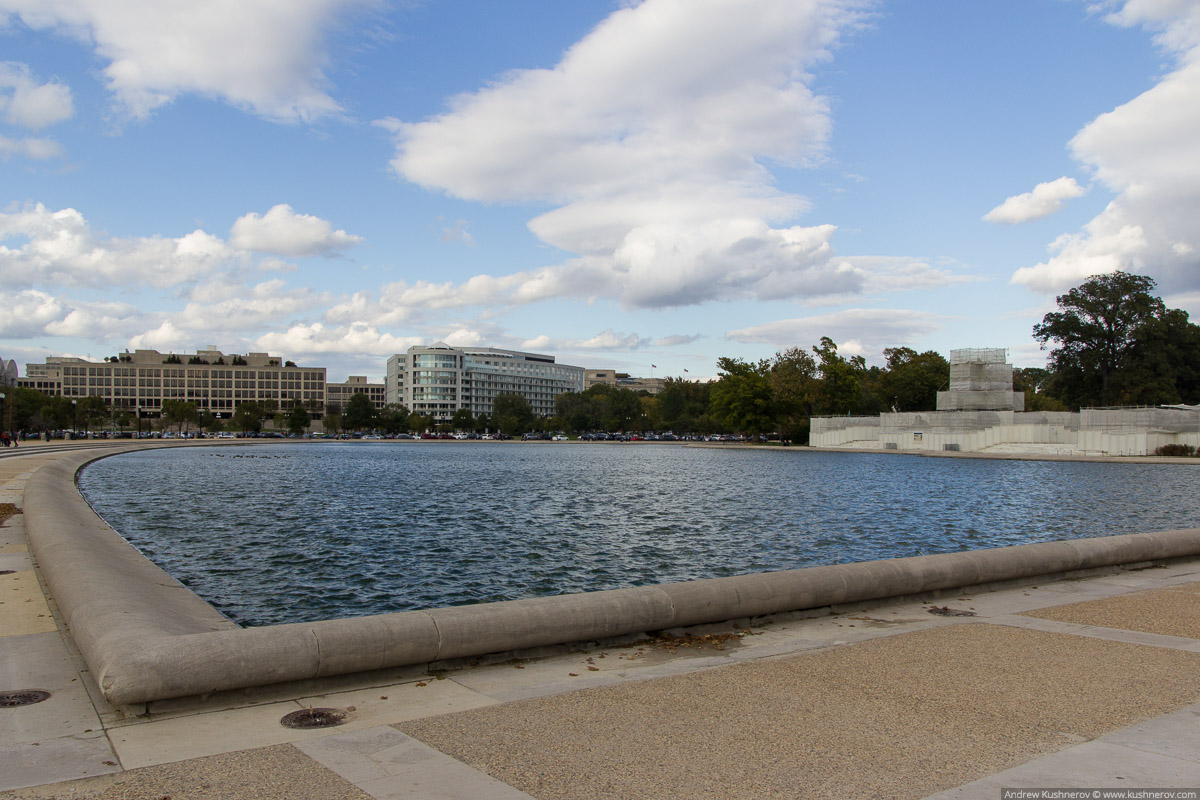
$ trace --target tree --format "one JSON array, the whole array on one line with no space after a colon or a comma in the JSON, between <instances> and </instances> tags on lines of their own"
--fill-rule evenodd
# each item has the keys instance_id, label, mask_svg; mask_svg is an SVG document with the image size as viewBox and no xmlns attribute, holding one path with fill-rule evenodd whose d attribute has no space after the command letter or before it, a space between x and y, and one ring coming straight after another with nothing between
<instances>
[{"instance_id":1,"label":"tree","mask_svg":"<svg viewBox=\"0 0 1200 800\"><path fill-rule=\"evenodd\" d=\"M1134 340L1122 369L1113 377L1113 386L1121 404L1143 405L1165 403L1200 403L1200 327L1189 321L1187 312L1179 309L1167 309L1158 317L1142 325L1135 333Z\"/></svg>"},{"instance_id":2,"label":"tree","mask_svg":"<svg viewBox=\"0 0 1200 800\"><path fill-rule=\"evenodd\" d=\"M428 431L433 427L433 416L414 411L410 413L408 421L408 430L418 433Z\"/></svg>"},{"instance_id":3,"label":"tree","mask_svg":"<svg viewBox=\"0 0 1200 800\"><path fill-rule=\"evenodd\" d=\"M110 416L109 405L103 397L96 395L88 395L78 401L78 420L83 423L85 431L89 431L95 421L105 419Z\"/></svg>"},{"instance_id":4,"label":"tree","mask_svg":"<svg viewBox=\"0 0 1200 800\"><path fill-rule=\"evenodd\" d=\"M234 411L230 423L231 427L240 430L244 433L261 431L263 419L266 413L265 409L257 402L252 401L239 404Z\"/></svg>"},{"instance_id":5,"label":"tree","mask_svg":"<svg viewBox=\"0 0 1200 800\"><path fill-rule=\"evenodd\" d=\"M839 355L836 343L828 337L822 337L819 345L812 348L818 359L821 380L814 399L813 413L820 415L841 415L850 413L858 402L861 392L861 387L856 367L865 366L858 362L852 363L847 361Z\"/></svg>"},{"instance_id":6,"label":"tree","mask_svg":"<svg viewBox=\"0 0 1200 800\"><path fill-rule=\"evenodd\" d=\"M493 402L493 420L502 432L510 436L515 436L528 430L534 419L533 411L527 399L522 395L514 393L505 393L497 396Z\"/></svg>"},{"instance_id":7,"label":"tree","mask_svg":"<svg viewBox=\"0 0 1200 800\"><path fill-rule=\"evenodd\" d=\"M678 433L711 433L714 429L709 412L711 383L685 380L680 378L667 378L658 397L658 414L663 428Z\"/></svg>"},{"instance_id":8,"label":"tree","mask_svg":"<svg viewBox=\"0 0 1200 800\"><path fill-rule=\"evenodd\" d=\"M291 410L288 417L287 424L290 433L298 435L304 433L311 422L311 417L305 407L300 404L296 404Z\"/></svg>"},{"instance_id":9,"label":"tree","mask_svg":"<svg viewBox=\"0 0 1200 800\"><path fill-rule=\"evenodd\" d=\"M1017 392L1023 392L1025 396L1024 411L1067 411L1066 406L1052 395L1056 376L1048 369L1036 367L1013 369L1013 390Z\"/></svg>"},{"instance_id":10,"label":"tree","mask_svg":"<svg viewBox=\"0 0 1200 800\"><path fill-rule=\"evenodd\" d=\"M948 386L950 375L950 367L948 361L936 351L928 351L919 354L909 347L883 349L887 368L881 379L882 401L885 407L891 410L902 412L931 411L936 409L936 396L938 391Z\"/></svg>"},{"instance_id":11,"label":"tree","mask_svg":"<svg viewBox=\"0 0 1200 800\"><path fill-rule=\"evenodd\" d=\"M722 374L710 393L713 414L721 426L730 431L752 434L762 433L773 429L774 409L771 387L767 377L770 368L768 362L764 361L752 364L737 358L721 357L716 364Z\"/></svg>"},{"instance_id":12,"label":"tree","mask_svg":"<svg viewBox=\"0 0 1200 800\"><path fill-rule=\"evenodd\" d=\"M374 404L366 394L361 392L356 392L347 403L344 415L344 423L347 429L357 431L372 429L376 426L377 418L377 410Z\"/></svg>"},{"instance_id":13,"label":"tree","mask_svg":"<svg viewBox=\"0 0 1200 800\"><path fill-rule=\"evenodd\" d=\"M455 413L451 421L453 428L457 431L469 431L474 430L476 421L474 416L468 408L459 408Z\"/></svg>"},{"instance_id":14,"label":"tree","mask_svg":"<svg viewBox=\"0 0 1200 800\"><path fill-rule=\"evenodd\" d=\"M164 426L175 426L178 433L183 431L183 425L197 422L197 407L195 403L181 400L164 400L161 409L162 419Z\"/></svg>"},{"instance_id":15,"label":"tree","mask_svg":"<svg viewBox=\"0 0 1200 800\"><path fill-rule=\"evenodd\" d=\"M1062 399L1072 406L1115 404L1122 398L1112 379L1130 360L1139 331L1166 313L1162 300L1150 294L1157 284L1151 278L1118 271L1108 274L1095 276L1055 299L1060 311L1050 312L1033 329L1034 338L1045 348L1051 342L1056 343L1048 359L1050 369L1057 374Z\"/></svg>"},{"instance_id":16,"label":"tree","mask_svg":"<svg viewBox=\"0 0 1200 800\"><path fill-rule=\"evenodd\" d=\"M393 435L408 430L410 412L404 405L396 403L390 403L378 412L378 419L380 427L384 433Z\"/></svg>"},{"instance_id":17,"label":"tree","mask_svg":"<svg viewBox=\"0 0 1200 800\"><path fill-rule=\"evenodd\" d=\"M343 427L343 419L341 413L332 413L326 412L322 418L322 427L325 433L335 436L340 433Z\"/></svg>"}]
</instances>

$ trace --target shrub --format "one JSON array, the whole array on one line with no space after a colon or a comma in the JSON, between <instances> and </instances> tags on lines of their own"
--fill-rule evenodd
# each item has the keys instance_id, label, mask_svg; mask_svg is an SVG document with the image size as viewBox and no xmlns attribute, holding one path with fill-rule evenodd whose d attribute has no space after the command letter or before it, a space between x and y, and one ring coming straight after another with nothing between
<instances>
[{"instance_id":1,"label":"shrub","mask_svg":"<svg viewBox=\"0 0 1200 800\"><path fill-rule=\"evenodd\" d=\"M1191 445L1174 443L1161 446L1156 449L1155 454L1161 456L1188 457L1196 455L1196 448Z\"/></svg>"}]
</instances>

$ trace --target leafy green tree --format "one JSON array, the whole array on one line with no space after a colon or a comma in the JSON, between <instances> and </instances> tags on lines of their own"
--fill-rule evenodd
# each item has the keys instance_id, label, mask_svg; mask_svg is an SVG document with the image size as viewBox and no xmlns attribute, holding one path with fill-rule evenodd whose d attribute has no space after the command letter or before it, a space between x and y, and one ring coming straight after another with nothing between
<instances>
[{"instance_id":1,"label":"leafy green tree","mask_svg":"<svg viewBox=\"0 0 1200 800\"><path fill-rule=\"evenodd\" d=\"M881 378L882 400L887 409L902 412L931 411L936 409L936 396L938 391L947 388L951 372L949 362L936 351L928 351L919 354L910 348L900 347L884 349L887 368Z\"/></svg>"},{"instance_id":2,"label":"leafy green tree","mask_svg":"<svg viewBox=\"0 0 1200 800\"><path fill-rule=\"evenodd\" d=\"M763 360L754 365L737 358L721 357L717 363L721 376L711 391L712 412L720 425L730 431L752 434L762 433L772 429L774 420L774 405L770 382L767 377L770 369L769 362Z\"/></svg>"},{"instance_id":3,"label":"leafy green tree","mask_svg":"<svg viewBox=\"0 0 1200 800\"><path fill-rule=\"evenodd\" d=\"M1149 293L1157 286L1152 278L1118 271L1109 274L1094 276L1055 300L1060 310L1047 313L1033 329L1034 338L1044 347L1053 342L1048 362L1051 370L1057 374L1060 397L1071 406L1117 404L1122 398L1113 376L1130 363L1138 331L1164 315L1166 310L1162 300Z\"/></svg>"},{"instance_id":4,"label":"leafy green tree","mask_svg":"<svg viewBox=\"0 0 1200 800\"><path fill-rule=\"evenodd\" d=\"M709 382L690 381L679 378L666 378L663 389L658 396L658 411L662 428L683 434L710 433L715 430L715 425L709 413L711 386Z\"/></svg>"},{"instance_id":5,"label":"leafy green tree","mask_svg":"<svg viewBox=\"0 0 1200 800\"><path fill-rule=\"evenodd\" d=\"M238 405L234 411L230 423L232 427L245 433L252 432L256 433L262 430L262 422L267 413L261 404L255 401L250 401Z\"/></svg>"},{"instance_id":6,"label":"leafy green tree","mask_svg":"<svg viewBox=\"0 0 1200 800\"><path fill-rule=\"evenodd\" d=\"M457 431L470 431L474 430L476 421L474 416L468 408L459 408L455 413L451 421L452 428Z\"/></svg>"},{"instance_id":7,"label":"leafy green tree","mask_svg":"<svg viewBox=\"0 0 1200 800\"><path fill-rule=\"evenodd\" d=\"M1131 405L1170 403L1200 403L1200 327L1190 322L1186 311L1178 309L1165 309L1162 314L1139 327L1123 367L1114 377L1113 386L1122 404Z\"/></svg>"},{"instance_id":8,"label":"leafy green tree","mask_svg":"<svg viewBox=\"0 0 1200 800\"><path fill-rule=\"evenodd\" d=\"M356 431L369 430L376 427L378 418L376 406L365 393L356 392L347 403L344 415L344 425L350 430Z\"/></svg>"},{"instance_id":9,"label":"leafy green tree","mask_svg":"<svg viewBox=\"0 0 1200 800\"><path fill-rule=\"evenodd\" d=\"M1048 369L1038 367L1014 368L1013 373L1013 390L1025 394L1025 402L1024 409L1031 412L1038 411L1064 411L1069 410L1062 402L1052 395L1052 388L1054 383L1055 375Z\"/></svg>"},{"instance_id":10,"label":"leafy green tree","mask_svg":"<svg viewBox=\"0 0 1200 800\"><path fill-rule=\"evenodd\" d=\"M492 416L495 423L504 434L511 436L518 435L528 430L534 419L533 411L528 401L523 395L512 393L505 393L497 396L493 402L493 409Z\"/></svg>"},{"instance_id":11,"label":"leafy green tree","mask_svg":"<svg viewBox=\"0 0 1200 800\"><path fill-rule=\"evenodd\" d=\"M819 345L812 348L818 360L818 368L821 381L815 392L813 411L814 415L842 415L851 413L855 408L860 398L861 390L859 375L862 366L861 361L853 363L849 362L839 355L836 343L828 337L822 337Z\"/></svg>"},{"instance_id":12,"label":"leafy green tree","mask_svg":"<svg viewBox=\"0 0 1200 800\"><path fill-rule=\"evenodd\" d=\"M161 409L161 416L164 427L174 426L178 432L182 432L185 425L197 422L198 416L197 405L193 402L172 399L163 401Z\"/></svg>"},{"instance_id":13,"label":"leafy green tree","mask_svg":"<svg viewBox=\"0 0 1200 800\"><path fill-rule=\"evenodd\" d=\"M106 419L111 415L108 403L103 397L96 395L89 395L80 399L78 403L78 422L84 426L85 431L90 431L95 423Z\"/></svg>"},{"instance_id":14,"label":"leafy green tree","mask_svg":"<svg viewBox=\"0 0 1200 800\"><path fill-rule=\"evenodd\" d=\"M385 433L393 435L408 430L410 412L403 404L392 403L387 405L377 413L380 429Z\"/></svg>"},{"instance_id":15,"label":"leafy green tree","mask_svg":"<svg viewBox=\"0 0 1200 800\"><path fill-rule=\"evenodd\" d=\"M322 428L325 433L336 436L342 431L343 425L343 419L341 413L332 413L326 412L322 418Z\"/></svg>"},{"instance_id":16,"label":"leafy green tree","mask_svg":"<svg viewBox=\"0 0 1200 800\"><path fill-rule=\"evenodd\" d=\"M287 422L287 426L290 433L297 435L304 433L312 422L310 414L303 405L297 404L291 410L288 416Z\"/></svg>"},{"instance_id":17,"label":"leafy green tree","mask_svg":"<svg viewBox=\"0 0 1200 800\"><path fill-rule=\"evenodd\" d=\"M414 411L409 414L408 426L408 430L418 433L430 431L432 430L434 423L432 415L424 414Z\"/></svg>"},{"instance_id":18,"label":"leafy green tree","mask_svg":"<svg viewBox=\"0 0 1200 800\"><path fill-rule=\"evenodd\" d=\"M810 428L810 420L815 397L819 387L817 362L810 353L800 348L793 347L776 353L771 361L767 376L772 392L777 423L776 427L782 439L790 441L807 442Z\"/></svg>"}]
</instances>

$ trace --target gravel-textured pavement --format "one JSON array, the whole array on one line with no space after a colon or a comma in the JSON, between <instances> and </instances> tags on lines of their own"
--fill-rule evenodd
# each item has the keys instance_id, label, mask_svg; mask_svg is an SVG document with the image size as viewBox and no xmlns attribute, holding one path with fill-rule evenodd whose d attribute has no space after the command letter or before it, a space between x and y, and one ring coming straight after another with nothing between
<instances>
[{"instance_id":1,"label":"gravel-textured pavement","mask_svg":"<svg viewBox=\"0 0 1200 800\"><path fill-rule=\"evenodd\" d=\"M984 624L961 624L695 673L502 705L398 725L401 730L542 800L606 798L917 798L976 779L1070 745L1200 700L1200 654Z\"/></svg>"}]
</instances>

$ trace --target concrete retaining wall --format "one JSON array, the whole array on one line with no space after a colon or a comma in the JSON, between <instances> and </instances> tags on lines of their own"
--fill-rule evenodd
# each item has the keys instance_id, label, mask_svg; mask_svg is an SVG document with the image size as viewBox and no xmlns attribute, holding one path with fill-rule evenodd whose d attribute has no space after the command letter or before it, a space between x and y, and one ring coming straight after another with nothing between
<instances>
[{"instance_id":1,"label":"concrete retaining wall","mask_svg":"<svg viewBox=\"0 0 1200 800\"><path fill-rule=\"evenodd\" d=\"M248 629L236 626L139 554L91 511L74 486L75 471L96 454L70 454L38 470L28 481L23 506L27 533L40 567L84 657L107 700L119 706L294 681L750 617L1146 561L1200 555L1200 529L1127 535L802 569L581 594Z\"/></svg>"}]
</instances>

